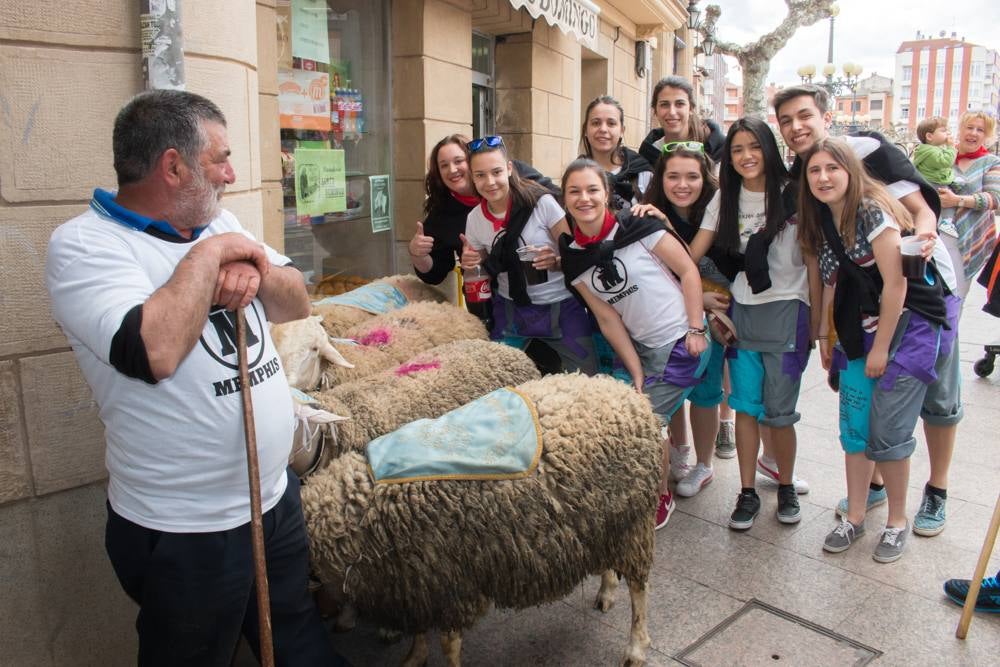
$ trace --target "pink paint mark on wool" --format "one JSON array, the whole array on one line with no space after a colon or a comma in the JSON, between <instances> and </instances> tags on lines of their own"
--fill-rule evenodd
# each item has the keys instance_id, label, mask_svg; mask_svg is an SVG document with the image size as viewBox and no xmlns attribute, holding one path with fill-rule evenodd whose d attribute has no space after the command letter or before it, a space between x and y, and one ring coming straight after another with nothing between
<instances>
[{"instance_id":1,"label":"pink paint mark on wool","mask_svg":"<svg viewBox=\"0 0 1000 667\"><path fill-rule=\"evenodd\" d=\"M441 365L440 361L435 360L435 361L424 363L417 362L404 364L398 367L395 371L395 376L403 376L428 370L439 369Z\"/></svg>"},{"instance_id":2,"label":"pink paint mark on wool","mask_svg":"<svg viewBox=\"0 0 1000 667\"><path fill-rule=\"evenodd\" d=\"M365 346L380 346L388 344L391 339L390 331L387 329L376 329L369 332L359 339L358 338L358 343Z\"/></svg>"}]
</instances>

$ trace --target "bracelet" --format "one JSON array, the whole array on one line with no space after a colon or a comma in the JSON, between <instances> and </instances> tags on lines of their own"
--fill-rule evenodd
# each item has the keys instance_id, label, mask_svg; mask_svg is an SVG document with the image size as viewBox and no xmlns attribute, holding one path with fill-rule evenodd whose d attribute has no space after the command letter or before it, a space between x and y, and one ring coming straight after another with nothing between
<instances>
[{"instance_id":1,"label":"bracelet","mask_svg":"<svg viewBox=\"0 0 1000 667\"><path fill-rule=\"evenodd\" d=\"M688 335L692 334L697 335L707 335L707 328L703 327L699 328L690 327L687 331Z\"/></svg>"},{"instance_id":2,"label":"bracelet","mask_svg":"<svg viewBox=\"0 0 1000 667\"><path fill-rule=\"evenodd\" d=\"M975 210L983 210L986 206L985 195L982 193L976 193L973 195L975 203Z\"/></svg>"},{"instance_id":3,"label":"bracelet","mask_svg":"<svg viewBox=\"0 0 1000 667\"><path fill-rule=\"evenodd\" d=\"M829 338L829 336L817 336L816 340L828 340Z\"/></svg>"}]
</instances>

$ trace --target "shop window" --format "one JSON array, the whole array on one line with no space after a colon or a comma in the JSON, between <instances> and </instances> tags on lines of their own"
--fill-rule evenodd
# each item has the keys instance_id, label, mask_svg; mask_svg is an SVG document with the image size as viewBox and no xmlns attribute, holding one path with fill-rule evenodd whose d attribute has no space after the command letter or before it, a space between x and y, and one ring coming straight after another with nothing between
<instances>
[{"instance_id":1,"label":"shop window","mask_svg":"<svg viewBox=\"0 0 1000 667\"><path fill-rule=\"evenodd\" d=\"M388 0L277 0L277 10L280 135L283 176L285 251L306 277L313 291L320 294L336 293L364 281L395 272L390 169L391 165L388 62L389 43Z\"/></svg>"},{"instance_id":2,"label":"shop window","mask_svg":"<svg viewBox=\"0 0 1000 667\"><path fill-rule=\"evenodd\" d=\"M495 98L494 71L495 60L494 37L473 31L472 36L472 52L473 138L489 135L495 133L495 125L494 102Z\"/></svg>"}]
</instances>

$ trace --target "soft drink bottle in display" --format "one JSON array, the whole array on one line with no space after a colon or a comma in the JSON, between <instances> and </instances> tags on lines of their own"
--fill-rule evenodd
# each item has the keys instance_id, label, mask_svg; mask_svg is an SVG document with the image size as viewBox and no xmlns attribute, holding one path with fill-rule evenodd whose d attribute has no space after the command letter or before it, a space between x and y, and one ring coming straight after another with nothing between
<instances>
[{"instance_id":1,"label":"soft drink bottle in display","mask_svg":"<svg viewBox=\"0 0 1000 667\"><path fill-rule=\"evenodd\" d=\"M490 276L480 265L463 271L463 289L467 310L481 319L489 332L493 330L493 313L492 294L490 282Z\"/></svg>"}]
</instances>

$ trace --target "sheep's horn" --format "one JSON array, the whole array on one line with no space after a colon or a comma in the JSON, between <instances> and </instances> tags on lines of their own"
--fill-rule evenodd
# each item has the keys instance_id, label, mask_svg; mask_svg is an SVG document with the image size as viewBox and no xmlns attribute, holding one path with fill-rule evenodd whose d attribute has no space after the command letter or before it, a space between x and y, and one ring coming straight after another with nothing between
<instances>
[{"instance_id":1,"label":"sheep's horn","mask_svg":"<svg viewBox=\"0 0 1000 667\"><path fill-rule=\"evenodd\" d=\"M330 363L348 368L354 368L353 364L346 360L343 356L329 340L326 340L321 350L322 356Z\"/></svg>"}]
</instances>

